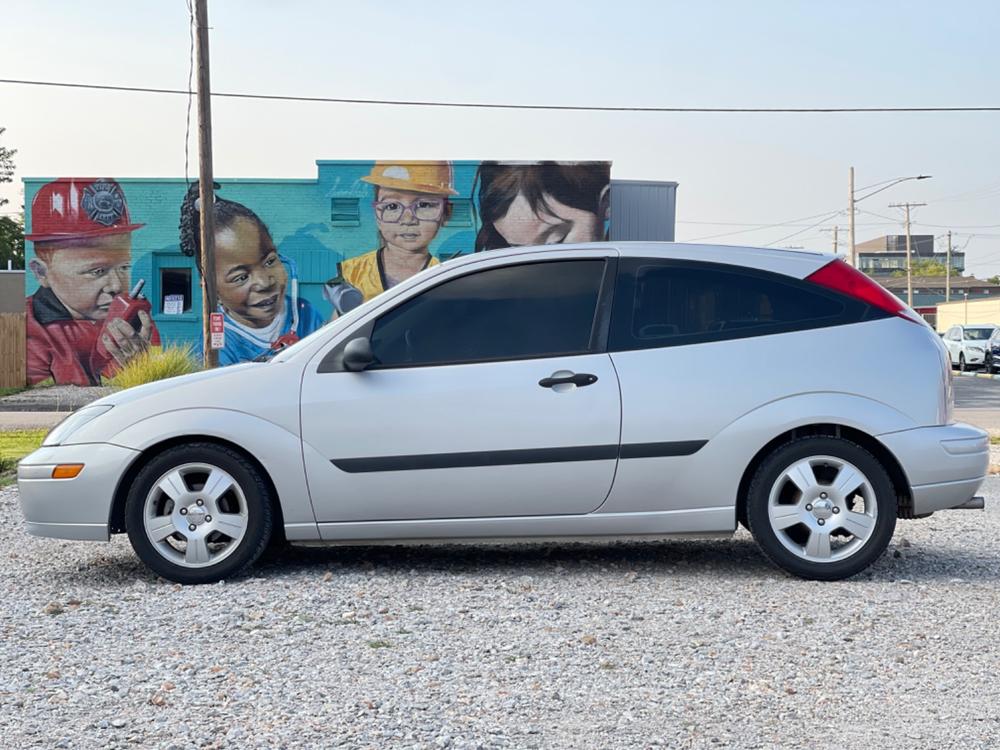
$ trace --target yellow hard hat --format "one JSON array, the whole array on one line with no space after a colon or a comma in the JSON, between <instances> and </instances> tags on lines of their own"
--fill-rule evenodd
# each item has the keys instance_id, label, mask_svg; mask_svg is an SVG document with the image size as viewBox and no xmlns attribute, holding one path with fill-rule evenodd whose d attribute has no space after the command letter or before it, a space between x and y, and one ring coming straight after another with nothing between
<instances>
[{"instance_id":1,"label":"yellow hard hat","mask_svg":"<svg viewBox=\"0 0 1000 750\"><path fill-rule=\"evenodd\" d=\"M458 191L453 188L453 171L450 163L445 161L414 161L410 162L376 161L370 174L361 178L362 181L378 186L414 192L441 195L457 195Z\"/></svg>"}]
</instances>

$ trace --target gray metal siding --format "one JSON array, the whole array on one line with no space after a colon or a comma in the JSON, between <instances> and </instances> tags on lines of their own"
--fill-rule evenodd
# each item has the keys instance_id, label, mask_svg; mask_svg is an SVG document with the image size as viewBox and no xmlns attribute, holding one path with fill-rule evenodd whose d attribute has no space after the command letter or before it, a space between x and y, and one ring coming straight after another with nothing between
<instances>
[{"instance_id":1,"label":"gray metal siding","mask_svg":"<svg viewBox=\"0 0 1000 750\"><path fill-rule=\"evenodd\" d=\"M629 180L611 180L611 216L610 239L614 241L675 241L676 200L677 183Z\"/></svg>"},{"instance_id":2,"label":"gray metal siding","mask_svg":"<svg viewBox=\"0 0 1000 750\"><path fill-rule=\"evenodd\" d=\"M0 271L0 313L21 313L25 311L25 282L23 270L16 271Z\"/></svg>"}]
</instances>

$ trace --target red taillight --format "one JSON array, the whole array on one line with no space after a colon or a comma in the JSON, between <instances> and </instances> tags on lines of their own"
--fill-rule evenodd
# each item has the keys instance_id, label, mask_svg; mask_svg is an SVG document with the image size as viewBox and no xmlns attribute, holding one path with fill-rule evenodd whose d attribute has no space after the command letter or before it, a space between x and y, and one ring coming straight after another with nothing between
<instances>
[{"instance_id":1,"label":"red taillight","mask_svg":"<svg viewBox=\"0 0 1000 750\"><path fill-rule=\"evenodd\" d=\"M884 311L916 323L906 306L896 297L866 275L839 259L836 259L809 275L805 280L862 301Z\"/></svg>"}]
</instances>

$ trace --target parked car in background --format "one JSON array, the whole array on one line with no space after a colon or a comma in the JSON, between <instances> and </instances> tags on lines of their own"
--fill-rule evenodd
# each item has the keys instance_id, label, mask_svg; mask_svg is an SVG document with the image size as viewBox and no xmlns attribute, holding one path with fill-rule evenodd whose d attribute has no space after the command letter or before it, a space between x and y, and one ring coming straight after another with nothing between
<instances>
[{"instance_id":1,"label":"parked car in background","mask_svg":"<svg viewBox=\"0 0 1000 750\"><path fill-rule=\"evenodd\" d=\"M999 330L997 325L987 324L953 326L945 333L943 340L948 350L952 366L963 372L970 368L984 366L988 344L994 334Z\"/></svg>"},{"instance_id":2,"label":"parked car in background","mask_svg":"<svg viewBox=\"0 0 1000 750\"><path fill-rule=\"evenodd\" d=\"M1000 367L1000 327L997 327L986 344L984 356L984 370L988 373L995 373Z\"/></svg>"},{"instance_id":3,"label":"parked car in background","mask_svg":"<svg viewBox=\"0 0 1000 750\"><path fill-rule=\"evenodd\" d=\"M983 507L975 495L988 470L988 434L954 421L951 372L943 342L914 312L858 270L824 253L659 243L600 244L478 252L422 271L277 354L271 361L225 367L117 392L70 415L17 467L21 504L30 534L99 541L126 532L138 556L158 575L184 584L217 581L248 569L274 537L309 544L425 543L433 540L633 538L732 534L740 523L749 529L768 558L793 575L834 580L861 572L884 552L899 518L922 518L943 509Z\"/></svg>"}]
</instances>

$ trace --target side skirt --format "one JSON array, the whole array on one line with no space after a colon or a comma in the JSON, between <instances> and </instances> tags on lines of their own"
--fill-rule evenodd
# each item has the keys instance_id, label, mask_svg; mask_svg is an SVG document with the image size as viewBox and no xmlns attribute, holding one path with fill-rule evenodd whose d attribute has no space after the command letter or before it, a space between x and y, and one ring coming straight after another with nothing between
<instances>
[{"instance_id":1,"label":"side skirt","mask_svg":"<svg viewBox=\"0 0 1000 750\"><path fill-rule=\"evenodd\" d=\"M318 523L321 541L341 544L383 542L391 543L472 540L572 540L606 537L652 538L685 535L725 536L735 532L735 507L728 506L669 511L630 513L596 513L576 515L407 520L401 521L348 522Z\"/></svg>"}]
</instances>

